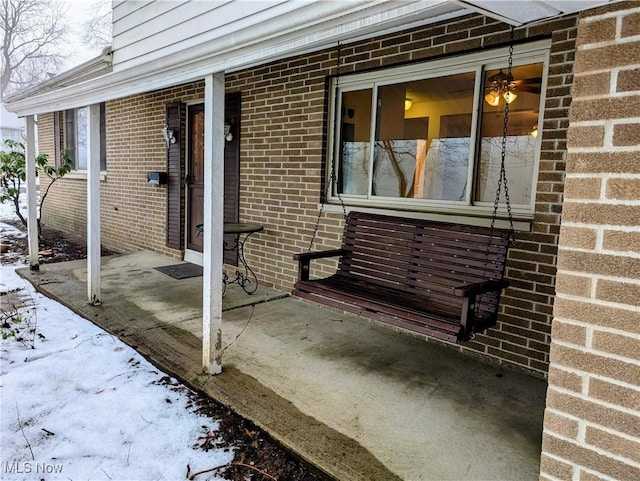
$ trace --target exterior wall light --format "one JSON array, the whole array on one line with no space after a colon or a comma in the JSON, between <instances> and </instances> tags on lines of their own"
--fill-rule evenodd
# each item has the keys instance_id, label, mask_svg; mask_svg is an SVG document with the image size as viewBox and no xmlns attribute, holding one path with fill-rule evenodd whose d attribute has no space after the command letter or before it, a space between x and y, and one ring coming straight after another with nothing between
<instances>
[{"instance_id":1,"label":"exterior wall light","mask_svg":"<svg viewBox=\"0 0 640 481\"><path fill-rule=\"evenodd\" d=\"M166 143L166 148L169 149L170 145L176 143L176 139L174 135L174 131L173 130L168 128L168 125L165 125L162 131L163 137Z\"/></svg>"}]
</instances>

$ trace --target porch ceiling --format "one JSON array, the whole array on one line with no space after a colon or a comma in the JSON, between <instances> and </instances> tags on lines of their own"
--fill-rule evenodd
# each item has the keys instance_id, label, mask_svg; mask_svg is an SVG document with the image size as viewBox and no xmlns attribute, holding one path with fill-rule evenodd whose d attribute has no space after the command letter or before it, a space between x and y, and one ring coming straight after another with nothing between
<instances>
[{"instance_id":1,"label":"porch ceiling","mask_svg":"<svg viewBox=\"0 0 640 481\"><path fill-rule=\"evenodd\" d=\"M460 0L458 3L466 5L470 9L493 18L501 20L512 25L517 26L537 22L544 20L593 8L605 4L614 2L618 0L531 0L527 1L483 0Z\"/></svg>"},{"instance_id":2,"label":"porch ceiling","mask_svg":"<svg viewBox=\"0 0 640 481\"><path fill-rule=\"evenodd\" d=\"M119 62L118 47L114 44L113 65L105 68L102 75L90 78L85 75L64 73L26 91L17 94L5 100L7 108L21 116L43 113L84 106L198 80L213 72L232 72L279 59L307 53L366 38L475 13L480 13L517 26L573 13L618 0L534 0L518 2L491 0L432 0L404 1L352 0L348 2L302 2L285 10L275 12L273 18L265 20L264 16L247 17L241 22L219 25L213 34L207 33L199 43L183 38L163 51L147 52L140 55L138 60L126 59ZM55 80L62 76L65 82Z\"/></svg>"}]
</instances>

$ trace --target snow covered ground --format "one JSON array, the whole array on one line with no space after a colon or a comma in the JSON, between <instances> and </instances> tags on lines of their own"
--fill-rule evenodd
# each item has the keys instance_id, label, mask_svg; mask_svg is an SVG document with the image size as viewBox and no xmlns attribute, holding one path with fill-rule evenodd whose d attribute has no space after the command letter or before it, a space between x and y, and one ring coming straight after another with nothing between
<instances>
[{"instance_id":1,"label":"snow covered ground","mask_svg":"<svg viewBox=\"0 0 640 481\"><path fill-rule=\"evenodd\" d=\"M193 472L229 463L233 458L232 450L221 448L203 450L198 447L206 433L216 433L217 421L194 412L188 389L158 370L135 351L101 329L54 301L34 292L32 286L17 275L14 270L22 265L3 256L0 272L0 290L3 309L20 297L33 309L23 314L44 338L35 337L35 349L30 349L11 337L2 341L0 355L0 479L8 481L29 480L185 480L188 464ZM0 229L3 238L14 228L2 222L11 213L6 204L0 207ZM216 472L196 476L196 480L221 479Z\"/></svg>"}]
</instances>

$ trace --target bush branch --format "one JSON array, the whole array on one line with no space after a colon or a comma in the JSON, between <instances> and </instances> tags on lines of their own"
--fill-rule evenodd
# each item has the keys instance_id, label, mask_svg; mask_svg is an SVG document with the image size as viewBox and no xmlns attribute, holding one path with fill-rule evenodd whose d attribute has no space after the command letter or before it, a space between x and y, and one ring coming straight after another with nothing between
<instances>
[{"instance_id":1,"label":"bush branch","mask_svg":"<svg viewBox=\"0 0 640 481\"><path fill-rule=\"evenodd\" d=\"M20 414L18 404L16 401L17 422L18 421L19 428L26 442L28 447L31 454L32 460L35 461L35 457L30 443L25 434L22 423L20 418Z\"/></svg>"},{"instance_id":2,"label":"bush branch","mask_svg":"<svg viewBox=\"0 0 640 481\"><path fill-rule=\"evenodd\" d=\"M278 481L277 479L264 471L259 469L254 466L249 465L241 462L232 462L226 464L217 466L212 468L191 473L189 465L187 467L187 477L190 481L194 480L196 476L218 470L226 468L233 466L238 466L245 467L251 469L268 478L274 481Z\"/></svg>"}]
</instances>

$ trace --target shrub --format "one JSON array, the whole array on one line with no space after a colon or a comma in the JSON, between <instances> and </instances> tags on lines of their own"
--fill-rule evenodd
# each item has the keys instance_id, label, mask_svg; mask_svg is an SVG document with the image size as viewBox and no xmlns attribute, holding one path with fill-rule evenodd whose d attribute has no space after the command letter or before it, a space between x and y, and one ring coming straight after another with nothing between
<instances>
[{"instance_id":1,"label":"shrub","mask_svg":"<svg viewBox=\"0 0 640 481\"><path fill-rule=\"evenodd\" d=\"M26 165L24 144L8 138L4 143L8 147L8 151L0 151L0 202L10 201L14 204L15 213L26 228L27 222L21 211L20 204L21 187L26 181ZM41 233L41 217L44 201L54 183L70 171L71 165L69 150L63 150L59 167L49 165L47 154L40 154L35 157L36 171L36 177L42 173L51 180L44 193L40 196L37 214L38 233L39 237Z\"/></svg>"}]
</instances>

